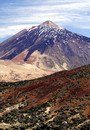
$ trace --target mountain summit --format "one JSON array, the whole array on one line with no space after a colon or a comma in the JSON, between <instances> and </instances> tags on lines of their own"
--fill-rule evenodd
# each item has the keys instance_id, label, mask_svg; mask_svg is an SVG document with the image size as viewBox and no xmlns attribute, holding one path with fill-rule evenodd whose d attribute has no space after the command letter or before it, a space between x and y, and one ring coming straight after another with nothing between
<instances>
[{"instance_id":1,"label":"mountain summit","mask_svg":"<svg viewBox=\"0 0 90 130\"><path fill-rule=\"evenodd\" d=\"M59 29L61 28L62 29L64 28L60 27L51 21L49 20L46 21L41 24L44 25L48 26Z\"/></svg>"},{"instance_id":2,"label":"mountain summit","mask_svg":"<svg viewBox=\"0 0 90 130\"><path fill-rule=\"evenodd\" d=\"M39 72L44 74L45 75L49 73L53 73L57 71L66 70L72 69L86 64L90 64L90 38L80 35L71 32L66 29L64 29L62 28L50 21L47 21L37 26L35 26L31 28L28 30L25 29L0 44L0 59L5 61L6 60L13 61L13 63L26 64L30 65L38 70L39 68Z\"/></svg>"}]
</instances>

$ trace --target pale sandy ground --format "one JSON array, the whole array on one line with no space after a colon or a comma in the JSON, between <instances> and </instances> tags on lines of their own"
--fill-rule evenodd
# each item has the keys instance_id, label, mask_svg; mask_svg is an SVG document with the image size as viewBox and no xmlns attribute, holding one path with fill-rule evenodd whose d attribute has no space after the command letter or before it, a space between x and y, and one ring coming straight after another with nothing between
<instances>
[{"instance_id":1,"label":"pale sandy ground","mask_svg":"<svg viewBox=\"0 0 90 130\"><path fill-rule=\"evenodd\" d=\"M12 81L27 80L32 79L44 76L45 75L51 74L53 72L51 71L44 71L40 69L33 65L25 63L21 65L11 62L9 64L9 61L0 61L0 81L10 81L14 82Z\"/></svg>"},{"instance_id":2,"label":"pale sandy ground","mask_svg":"<svg viewBox=\"0 0 90 130\"><path fill-rule=\"evenodd\" d=\"M30 64L23 62L22 63L18 61L14 62L16 61L5 60L4 62L4 60L0 60L0 81L3 81L8 82L8 81L12 82L24 80L28 80L37 78L52 74L53 73L59 71L66 70L67 68L67 64L65 63L62 64L60 68L53 60L51 56L50 58L49 56L44 54L42 55L37 51L35 51L31 56L35 57L35 59L34 63ZM43 58L46 57L49 59L52 59L53 63L54 63L54 67L52 68L50 68L43 63Z\"/></svg>"},{"instance_id":3,"label":"pale sandy ground","mask_svg":"<svg viewBox=\"0 0 90 130\"><path fill-rule=\"evenodd\" d=\"M0 123L0 128L4 130L6 130L6 129L11 127L11 125L7 123Z\"/></svg>"}]
</instances>

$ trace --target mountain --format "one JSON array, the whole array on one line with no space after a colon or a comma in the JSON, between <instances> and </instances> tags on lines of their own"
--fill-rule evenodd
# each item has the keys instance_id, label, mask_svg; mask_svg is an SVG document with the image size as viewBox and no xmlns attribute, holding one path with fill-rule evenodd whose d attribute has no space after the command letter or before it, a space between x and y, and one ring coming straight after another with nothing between
<instances>
[{"instance_id":1,"label":"mountain","mask_svg":"<svg viewBox=\"0 0 90 130\"><path fill-rule=\"evenodd\" d=\"M0 59L2 63L1 69L2 68L4 63L5 67L8 71L8 75L4 69L3 70L3 74L0 75L1 78L2 76L2 82L3 80L14 81L15 79L15 75L18 75L17 80L21 80L21 76L23 80L25 80L17 70L13 69L14 68L20 68L24 65L29 67L30 68L25 71L23 72L23 76L25 74L26 79L32 78L38 78L35 73L32 73L33 67L36 68L36 73L39 73L39 77L45 75L59 71L65 70L69 70L74 68L88 64L90 64L90 38L80 35L71 32L66 29L62 28L50 21L47 21L37 26L33 26L33 27L27 30L25 29L8 39L0 44ZM14 72L13 77L14 78L10 77L12 72ZM10 62L7 69L7 62L10 61ZM13 66L12 68L11 65L12 67L11 63L12 61ZM9 68L11 69L8 70L8 68ZM2 62L6 61L5 62L5 63ZM22 71L22 69L21 69L21 73ZM30 75L32 76L27 76ZM6 78L9 77L11 78ZM29 66L30 63L30 67Z\"/></svg>"},{"instance_id":2,"label":"mountain","mask_svg":"<svg viewBox=\"0 0 90 130\"><path fill-rule=\"evenodd\" d=\"M67 70L53 74L52 75L37 79L28 81L24 81L12 83L8 83L4 82L0 83L0 128L9 129L16 130L14 129L41 130L89 130L90 128L90 65L80 67L73 70L67 71Z\"/></svg>"}]
</instances>

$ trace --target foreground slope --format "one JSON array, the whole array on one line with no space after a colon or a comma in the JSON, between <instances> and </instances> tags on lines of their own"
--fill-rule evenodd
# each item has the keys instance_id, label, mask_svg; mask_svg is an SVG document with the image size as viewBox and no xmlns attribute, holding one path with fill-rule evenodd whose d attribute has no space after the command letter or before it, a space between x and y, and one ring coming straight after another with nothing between
<instances>
[{"instance_id":1,"label":"foreground slope","mask_svg":"<svg viewBox=\"0 0 90 130\"><path fill-rule=\"evenodd\" d=\"M17 64L24 65L22 64L27 63L37 68L37 72L39 73L41 69L41 71L50 72L50 71L55 72L63 70L68 70L81 66L88 64L90 64L90 38L80 35L71 32L66 29L62 28L50 21L47 21L37 26L35 26L27 30L25 29L0 44L0 59L3 60L7 60L15 62ZM32 74L32 72L30 73L31 69L30 70L28 74L31 74ZM18 80L21 80L23 78L18 78ZM18 71L16 69L16 71L18 75ZM13 68L11 71L14 71ZM42 76L44 73L40 75ZM6 75L2 76L5 77L5 76ZM26 77L26 76L27 75L23 76ZM10 71L9 73L10 76Z\"/></svg>"},{"instance_id":2,"label":"foreground slope","mask_svg":"<svg viewBox=\"0 0 90 130\"><path fill-rule=\"evenodd\" d=\"M52 129L60 130L64 129L65 130L70 129L70 130L74 129L78 130L83 129L90 129L90 65L88 65L69 71L64 71L53 74L52 75L30 81L25 81L13 83L6 83L4 82L0 83L0 112L0 128L11 128L12 130L17 128L20 129L24 128L25 129L34 129L38 130L38 129L42 130L47 129L54 130Z\"/></svg>"}]
</instances>

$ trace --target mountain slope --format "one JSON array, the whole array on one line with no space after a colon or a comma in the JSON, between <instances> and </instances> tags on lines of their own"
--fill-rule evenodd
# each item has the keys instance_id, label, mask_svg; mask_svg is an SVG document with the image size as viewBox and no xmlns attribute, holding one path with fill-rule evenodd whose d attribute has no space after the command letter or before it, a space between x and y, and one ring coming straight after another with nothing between
<instances>
[{"instance_id":1,"label":"mountain slope","mask_svg":"<svg viewBox=\"0 0 90 130\"><path fill-rule=\"evenodd\" d=\"M39 130L37 129L43 130L48 129L52 130L55 129L59 130L66 129L64 130L70 129L70 130L74 129L79 130L86 129L90 129L90 65L88 65L69 71L64 71L53 74L52 75L30 81L25 81L13 83L0 83L0 113L1 111L0 118L0 128L4 127L10 129L22 129L26 129Z\"/></svg>"},{"instance_id":2,"label":"mountain slope","mask_svg":"<svg viewBox=\"0 0 90 130\"><path fill-rule=\"evenodd\" d=\"M40 69L36 66L31 64L23 63L24 64L16 63L15 63L10 60L0 60L0 81L3 82L13 82L23 80L28 80L37 78L42 77L47 75L51 75L50 74L55 72L52 70L47 71Z\"/></svg>"},{"instance_id":3,"label":"mountain slope","mask_svg":"<svg viewBox=\"0 0 90 130\"><path fill-rule=\"evenodd\" d=\"M40 69L45 70L51 70L51 69L55 71L75 68L90 63L90 38L73 33L57 25L50 21L47 21L38 26L35 26L31 28L28 30L25 29L20 32L2 43L1 42L0 49L0 59L5 60L11 60L15 62L21 62L21 63L25 62L36 66Z\"/></svg>"}]
</instances>

